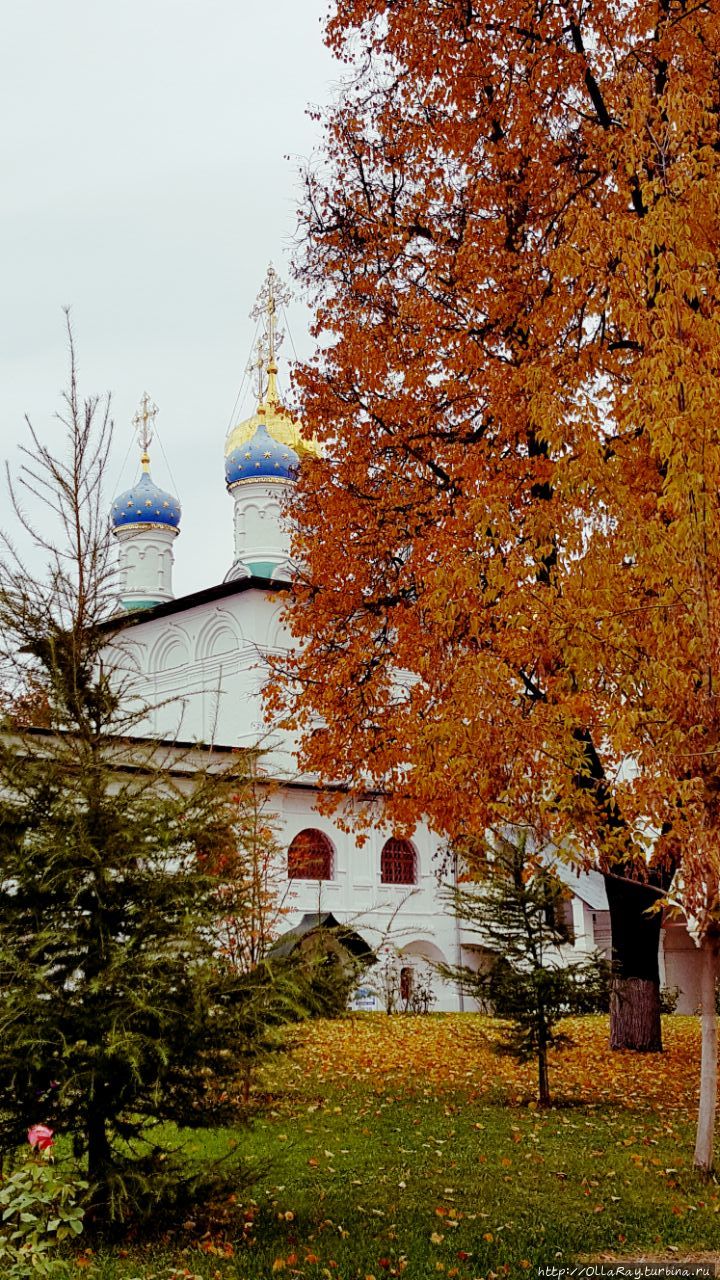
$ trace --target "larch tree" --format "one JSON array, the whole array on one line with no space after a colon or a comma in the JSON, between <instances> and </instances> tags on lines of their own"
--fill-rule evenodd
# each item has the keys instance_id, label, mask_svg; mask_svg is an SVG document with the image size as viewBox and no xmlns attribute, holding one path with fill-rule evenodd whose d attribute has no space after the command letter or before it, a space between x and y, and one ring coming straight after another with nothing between
<instances>
[{"instance_id":1,"label":"larch tree","mask_svg":"<svg viewBox=\"0 0 720 1280\"><path fill-rule=\"evenodd\" d=\"M712 883L717 860L712 839L688 845L711 814L696 797L704 770L714 778L715 447L718 392L718 210L720 199L720 27L717 4L659 0L336 0L325 38L347 69L344 87L327 117L324 152L307 176L297 276L314 300L319 354L297 374L305 427L326 443L326 459L304 465L295 496L296 552L304 566L289 618L299 643L289 693L274 692L304 736L304 765L363 794L369 780L385 789L398 824L424 816L456 842L518 820L595 860L606 877L616 961L610 1038L614 1047L660 1049L657 905L683 862L682 886Z\"/></svg>"}]
</instances>

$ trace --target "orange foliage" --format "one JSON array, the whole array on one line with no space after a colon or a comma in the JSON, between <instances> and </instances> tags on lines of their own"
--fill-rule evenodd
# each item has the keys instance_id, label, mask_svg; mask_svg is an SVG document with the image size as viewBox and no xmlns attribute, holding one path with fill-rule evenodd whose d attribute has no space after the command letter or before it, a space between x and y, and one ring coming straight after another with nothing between
<instances>
[{"instance_id":1,"label":"orange foliage","mask_svg":"<svg viewBox=\"0 0 720 1280\"><path fill-rule=\"evenodd\" d=\"M521 1064L492 1050L499 1031L491 1019L468 1015L393 1018L374 1015L361 1019L315 1023L299 1032L299 1046L294 1055L295 1068L308 1088L322 1093L327 1085L351 1091L356 1085L376 1099L429 1097L444 1105L464 1107L467 1101L497 1094L535 1107L535 1067L532 1062ZM673 1017L664 1026L665 1051L661 1060L655 1055L607 1053L607 1021L599 1018L568 1019L563 1025L573 1042L570 1048L552 1053L552 1071L558 1097L588 1104L602 1103L632 1109L691 1115L697 1100L697 1055L699 1031L696 1019Z\"/></svg>"},{"instance_id":2,"label":"orange foliage","mask_svg":"<svg viewBox=\"0 0 720 1280\"><path fill-rule=\"evenodd\" d=\"M20 688L13 691L0 689L0 715L6 716L9 726L14 729L37 728L46 729L51 727L52 719L49 695L47 690L35 676L25 673L25 678Z\"/></svg>"},{"instance_id":3,"label":"orange foliage","mask_svg":"<svg viewBox=\"0 0 720 1280\"><path fill-rule=\"evenodd\" d=\"M305 734L303 765L364 795L370 780L388 791L398 827L424 814L456 840L505 820L526 820L558 838L572 831L612 852L616 834L641 852L647 823L678 837L664 846L672 860L683 847L687 885L717 864L720 641L720 446L715 425L720 419L720 26L717 2L688 6L678 0L594 0L582 7L512 0L338 0L326 39L353 73L326 123L326 164L308 175L300 278L314 295L320 352L297 376L306 429L325 442L327 458L305 463L298 483L296 552L306 566L289 618L299 645L291 696L278 686L270 697ZM621 772L630 753L640 772Z\"/></svg>"}]
</instances>

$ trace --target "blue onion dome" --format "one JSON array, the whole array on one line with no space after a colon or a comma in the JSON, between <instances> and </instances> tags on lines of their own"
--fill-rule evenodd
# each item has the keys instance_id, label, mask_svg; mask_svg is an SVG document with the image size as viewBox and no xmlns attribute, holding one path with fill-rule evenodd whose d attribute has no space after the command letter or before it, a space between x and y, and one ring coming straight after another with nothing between
<instances>
[{"instance_id":1,"label":"blue onion dome","mask_svg":"<svg viewBox=\"0 0 720 1280\"><path fill-rule=\"evenodd\" d=\"M259 479L264 480L272 479L285 482L292 477L299 465L299 455L288 445L277 441L268 433L265 423L261 421L254 434L248 441L237 446L226 456L225 463L226 484L229 490L241 483Z\"/></svg>"},{"instance_id":2,"label":"blue onion dome","mask_svg":"<svg viewBox=\"0 0 720 1280\"><path fill-rule=\"evenodd\" d=\"M113 503L111 513L111 524L116 529L130 527L160 525L178 529L181 516L181 508L177 499L154 484L148 470L144 470L139 481L130 489L119 496Z\"/></svg>"}]
</instances>

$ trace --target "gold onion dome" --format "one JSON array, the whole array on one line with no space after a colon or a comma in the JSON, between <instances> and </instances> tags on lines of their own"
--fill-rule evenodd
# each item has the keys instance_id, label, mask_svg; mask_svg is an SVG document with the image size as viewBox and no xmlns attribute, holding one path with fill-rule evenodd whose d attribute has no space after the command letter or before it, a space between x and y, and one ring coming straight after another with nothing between
<instances>
[{"instance_id":1,"label":"gold onion dome","mask_svg":"<svg viewBox=\"0 0 720 1280\"><path fill-rule=\"evenodd\" d=\"M251 441L262 424L269 437L278 444L289 448L295 452L301 460L304 456L321 457L320 444L315 438L308 440L303 437L300 423L280 402L277 387L277 368L273 363L267 366L267 389L263 400L254 413L231 429L226 439L225 450L226 460L237 449Z\"/></svg>"},{"instance_id":2,"label":"gold onion dome","mask_svg":"<svg viewBox=\"0 0 720 1280\"><path fill-rule=\"evenodd\" d=\"M306 456L321 457L321 452L318 440L304 438L300 423L282 404L278 393L276 353L283 340L284 334L278 323L278 312L290 299L290 294L270 263L262 288L249 316L262 324L262 331L248 369L256 383L257 407L255 413L232 428L228 434L225 445L226 473L230 458L255 438L260 429L275 444L290 450L300 459Z\"/></svg>"}]
</instances>

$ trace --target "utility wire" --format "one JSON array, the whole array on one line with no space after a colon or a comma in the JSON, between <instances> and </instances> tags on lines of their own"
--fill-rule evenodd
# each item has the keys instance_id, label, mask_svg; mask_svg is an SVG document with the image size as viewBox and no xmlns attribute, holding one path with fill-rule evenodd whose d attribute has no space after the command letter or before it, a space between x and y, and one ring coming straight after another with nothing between
<instances>
[{"instance_id":1,"label":"utility wire","mask_svg":"<svg viewBox=\"0 0 720 1280\"><path fill-rule=\"evenodd\" d=\"M282 314L285 323L285 327L292 349L295 362L299 364L299 358L294 341L288 314L284 302L281 306Z\"/></svg>"},{"instance_id":2,"label":"utility wire","mask_svg":"<svg viewBox=\"0 0 720 1280\"><path fill-rule=\"evenodd\" d=\"M226 435L234 424L239 405L245 392L249 376L248 369L246 365L241 383L231 413L226 431ZM178 493L179 487L175 478L167 455L165 451L159 430L155 427L154 436L157 441L175 492ZM127 450L117 476L113 492L117 495L128 460L135 441L134 432L129 442ZM256 344L260 323L259 319L256 324L250 350L251 356Z\"/></svg>"},{"instance_id":3,"label":"utility wire","mask_svg":"<svg viewBox=\"0 0 720 1280\"><path fill-rule=\"evenodd\" d=\"M167 456L165 452L160 434L156 428L155 437L157 440L171 480L175 494L179 497L179 489Z\"/></svg>"},{"instance_id":4,"label":"utility wire","mask_svg":"<svg viewBox=\"0 0 720 1280\"><path fill-rule=\"evenodd\" d=\"M228 423L226 434L230 431L231 427L235 424L238 407L242 400L249 377L249 371L246 363L242 379ZM250 350L250 359L256 344L261 320L257 320Z\"/></svg>"},{"instance_id":5,"label":"utility wire","mask_svg":"<svg viewBox=\"0 0 720 1280\"><path fill-rule=\"evenodd\" d=\"M299 359L294 342L288 315L285 305L282 303L282 312L285 323L287 333L289 337L295 361L299 363Z\"/></svg>"},{"instance_id":6,"label":"utility wire","mask_svg":"<svg viewBox=\"0 0 720 1280\"><path fill-rule=\"evenodd\" d=\"M134 443L134 432L131 438L127 450L119 471L117 477L113 491L113 499L118 494L122 480L122 477L126 467L130 453Z\"/></svg>"}]
</instances>

